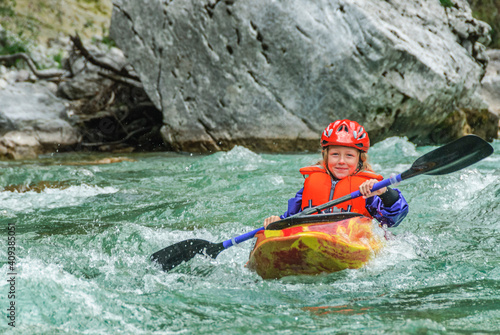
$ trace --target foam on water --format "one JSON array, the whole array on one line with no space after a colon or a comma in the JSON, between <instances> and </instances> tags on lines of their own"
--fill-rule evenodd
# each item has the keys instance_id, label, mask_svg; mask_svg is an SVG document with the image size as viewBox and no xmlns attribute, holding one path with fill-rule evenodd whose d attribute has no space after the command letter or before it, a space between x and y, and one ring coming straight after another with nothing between
<instances>
[{"instance_id":1,"label":"foam on water","mask_svg":"<svg viewBox=\"0 0 500 335\"><path fill-rule=\"evenodd\" d=\"M284 213L287 201L304 184L298 168L317 162L320 154L282 155L258 154L242 147L206 156L172 155L137 155L135 161L96 167L4 163L0 182L6 184L27 184L44 180L71 181L68 188L22 193L0 192L0 219L2 223L15 222L19 273L18 326L15 334L54 333L84 334L251 333L316 333L398 334L468 332L495 333L500 323L498 283L500 279L500 173L498 169L500 142L495 141L495 155L468 169L444 176L418 176L398 185L410 204L410 214L399 227L389 230L396 235L364 268L314 276L293 276L275 280L264 280L244 266L254 243L248 241L224 251L215 259L199 256L167 273L149 262L149 256L160 249L186 239L198 238L219 243L259 227L266 216ZM416 158L433 148L417 148L405 138L390 138L370 148L371 162L376 171L386 176L406 170ZM7 240L2 238L0 244L1 275L6 278ZM8 301L6 294L0 294L2 310ZM0 277L0 291L5 292L7 282ZM0 332L10 331L2 321Z\"/></svg>"},{"instance_id":2,"label":"foam on water","mask_svg":"<svg viewBox=\"0 0 500 335\"><path fill-rule=\"evenodd\" d=\"M203 158L191 166L191 169L209 169L207 170L218 169L224 171L235 171L239 170L244 171L253 171L260 167L266 160L261 156L242 146L236 146L228 152L218 152Z\"/></svg>"},{"instance_id":3,"label":"foam on water","mask_svg":"<svg viewBox=\"0 0 500 335\"><path fill-rule=\"evenodd\" d=\"M455 179L455 182L450 183L443 185L436 183L433 185L438 189L440 189L440 193L444 193L443 205L443 209L448 209L453 208L456 210L461 210L471 205L471 203L477 200L477 196L481 194L489 185L498 181L498 177L493 175L485 174L480 172L476 169L465 169L449 177Z\"/></svg>"},{"instance_id":4,"label":"foam on water","mask_svg":"<svg viewBox=\"0 0 500 335\"><path fill-rule=\"evenodd\" d=\"M113 194L120 190L114 187L104 187L82 184L83 185L73 186L63 189L58 189L48 188L38 193L34 191L30 191L22 193L5 191L0 193L0 201L4 209L14 212L32 212L37 209L44 208L53 208L73 206L79 205L90 198L102 194Z\"/></svg>"},{"instance_id":5,"label":"foam on water","mask_svg":"<svg viewBox=\"0 0 500 335\"><path fill-rule=\"evenodd\" d=\"M413 157L418 158L421 154L417 151L417 147L413 143L409 142L407 138L395 137L391 137L379 142L374 146L370 150L370 156L376 156L380 158L390 156L392 160L396 157L400 157L404 158Z\"/></svg>"}]
</instances>

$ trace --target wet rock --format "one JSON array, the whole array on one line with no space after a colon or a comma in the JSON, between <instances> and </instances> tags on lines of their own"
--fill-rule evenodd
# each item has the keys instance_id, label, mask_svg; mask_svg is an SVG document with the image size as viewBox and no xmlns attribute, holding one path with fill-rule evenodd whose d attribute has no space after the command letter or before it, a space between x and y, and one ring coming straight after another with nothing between
<instances>
[{"instance_id":1,"label":"wet rock","mask_svg":"<svg viewBox=\"0 0 500 335\"><path fill-rule=\"evenodd\" d=\"M488 102L489 106L491 112L498 117L500 117L500 50L497 49L493 50L488 50L486 53L489 59L487 68L486 73L481 83L482 84L481 93L484 100ZM500 123L498 125L500 128Z\"/></svg>"},{"instance_id":2,"label":"wet rock","mask_svg":"<svg viewBox=\"0 0 500 335\"><path fill-rule=\"evenodd\" d=\"M66 189L71 186L65 181L40 181L36 183L24 184L7 185L9 186L4 187L2 191L7 191L20 193L31 192L41 193L47 189Z\"/></svg>"},{"instance_id":3,"label":"wet rock","mask_svg":"<svg viewBox=\"0 0 500 335\"><path fill-rule=\"evenodd\" d=\"M151 100L163 114L162 138L174 149L188 151L211 151L231 148L236 143L252 149L273 151L317 149L320 132L330 122L339 118L354 119L365 125L374 143L388 136L403 135L418 144L445 142L456 136L456 132L447 132L445 121L456 111L469 110L480 113L486 104L477 93L487 59L482 43L488 43L489 26L473 18L466 0L453 1L454 6L445 7L438 1L384 1L298 0L282 2L259 0L224 1L218 0L192 0L143 3L131 0L116 0L114 6L110 33L137 71Z\"/></svg>"},{"instance_id":4,"label":"wet rock","mask_svg":"<svg viewBox=\"0 0 500 335\"><path fill-rule=\"evenodd\" d=\"M438 143L446 142L450 138L459 138L466 135L475 134L490 142L498 136L499 117L488 110L488 107L480 110L472 109L461 109L449 114L445 120L433 129L431 136L433 140Z\"/></svg>"},{"instance_id":5,"label":"wet rock","mask_svg":"<svg viewBox=\"0 0 500 335\"><path fill-rule=\"evenodd\" d=\"M36 158L38 154L63 150L67 150L78 143L80 139L79 132L68 123L65 113L66 109L64 101L53 95L50 90L42 83L15 83L0 90L0 146L0 158L10 158L15 159Z\"/></svg>"}]
</instances>

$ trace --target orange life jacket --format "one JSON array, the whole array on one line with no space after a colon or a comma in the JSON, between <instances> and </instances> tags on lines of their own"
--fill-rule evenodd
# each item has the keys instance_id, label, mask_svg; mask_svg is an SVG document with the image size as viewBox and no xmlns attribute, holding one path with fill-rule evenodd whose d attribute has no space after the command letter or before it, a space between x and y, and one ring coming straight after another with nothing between
<instances>
[{"instance_id":1,"label":"orange life jacket","mask_svg":"<svg viewBox=\"0 0 500 335\"><path fill-rule=\"evenodd\" d=\"M331 200L339 198L358 190L360 185L364 182L371 179L383 180L383 177L373 172L363 171L351 176L348 176L340 180L335 180L328 174L323 166L312 166L299 169L301 173L305 176L304 189L302 197L302 209L309 207L311 199L313 207L323 204ZM358 213L371 218L372 217L366 209L366 201L360 197L341 203L335 207L346 210L351 206L350 211Z\"/></svg>"}]
</instances>

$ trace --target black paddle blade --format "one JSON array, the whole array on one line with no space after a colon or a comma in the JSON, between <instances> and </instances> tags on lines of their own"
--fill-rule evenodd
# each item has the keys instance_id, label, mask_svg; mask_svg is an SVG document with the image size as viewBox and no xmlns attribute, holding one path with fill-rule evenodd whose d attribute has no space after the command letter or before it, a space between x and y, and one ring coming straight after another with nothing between
<instances>
[{"instance_id":1,"label":"black paddle blade","mask_svg":"<svg viewBox=\"0 0 500 335\"><path fill-rule=\"evenodd\" d=\"M212 243L208 241L199 239L190 239L188 240L182 241L167 247L155 253L150 257L151 261L159 263L164 271L169 271L183 262L187 262L193 258L198 254L207 255L215 259L219 253L224 249L223 243Z\"/></svg>"},{"instance_id":2,"label":"black paddle blade","mask_svg":"<svg viewBox=\"0 0 500 335\"><path fill-rule=\"evenodd\" d=\"M468 135L434 150L424 155L415 161L410 169L401 174L402 180L407 179L423 173L429 175L442 175L457 171L473 164L487 157L493 153L493 149L491 145L476 135Z\"/></svg>"},{"instance_id":3,"label":"black paddle blade","mask_svg":"<svg viewBox=\"0 0 500 335\"><path fill-rule=\"evenodd\" d=\"M266 230L279 230L283 229L297 225L301 225L311 223L334 222L355 217L362 216L362 215L358 213L348 212L341 212L339 213L326 213L314 215L302 215L292 216L272 223L267 226Z\"/></svg>"}]
</instances>

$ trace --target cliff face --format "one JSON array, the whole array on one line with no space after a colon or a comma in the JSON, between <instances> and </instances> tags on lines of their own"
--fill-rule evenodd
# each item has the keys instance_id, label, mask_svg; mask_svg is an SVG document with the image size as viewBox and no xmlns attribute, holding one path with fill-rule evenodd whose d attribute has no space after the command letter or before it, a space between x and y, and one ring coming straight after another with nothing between
<instances>
[{"instance_id":1,"label":"cliff face","mask_svg":"<svg viewBox=\"0 0 500 335\"><path fill-rule=\"evenodd\" d=\"M444 7L439 0L393 1L285 0L213 0L153 1L115 0L110 33L117 44L125 53L138 73L150 98L163 114L163 138L173 149L188 151L201 151L227 149L238 143L252 149L269 151L316 149L320 133L329 122L339 118L354 119L365 125L374 142L389 136L405 136L419 144L445 142L473 128L466 125L468 113L489 113L486 105L477 93L487 60L481 43L487 43L489 26L473 18L467 1L453 1L454 6ZM450 114L460 119L450 128ZM456 129L457 122L463 126Z\"/></svg>"}]
</instances>

